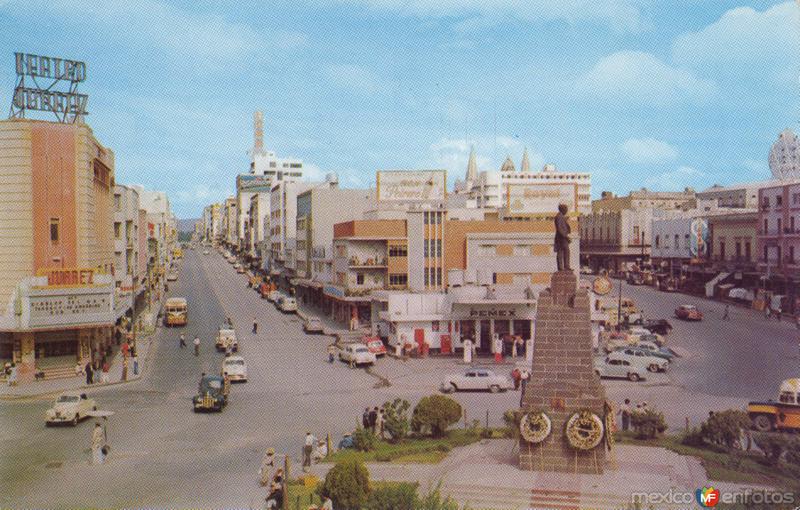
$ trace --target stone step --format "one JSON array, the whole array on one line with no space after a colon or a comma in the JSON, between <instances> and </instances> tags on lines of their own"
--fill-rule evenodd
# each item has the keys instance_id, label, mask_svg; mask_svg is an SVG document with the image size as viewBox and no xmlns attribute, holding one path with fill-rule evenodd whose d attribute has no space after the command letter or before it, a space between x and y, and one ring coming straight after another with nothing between
<instances>
[{"instance_id":1,"label":"stone step","mask_svg":"<svg viewBox=\"0 0 800 510\"><path fill-rule=\"evenodd\" d=\"M475 510L486 510L490 509L503 510L509 509L574 510L589 508L600 510L619 510L632 507L629 496L594 492L586 492L540 489L507 488L454 484L447 483L442 493L448 494L461 503L468 504Z\"/></svg>"}]
</instances>

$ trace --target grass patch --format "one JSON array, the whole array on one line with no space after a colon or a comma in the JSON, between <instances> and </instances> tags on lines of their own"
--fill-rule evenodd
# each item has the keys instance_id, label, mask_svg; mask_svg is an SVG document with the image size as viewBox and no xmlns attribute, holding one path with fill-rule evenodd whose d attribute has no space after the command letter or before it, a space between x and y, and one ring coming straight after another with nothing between
<instances>
[{"instance_id":1,"label":"grass patch","mask_svg":"<svg viewBox=\"0 0 800 510\"><path fill-rule=\"evenodd\" d=\"M768 485L792 490L796 492L800 491L800 467L796 467L783 463L777 466L768 465L762 453L758 451L749 451L730 450L714 445L708 445L704 447L697 447L681 444L682 435L667 435L651 440L637 440L632 432L616 432L615 437L617 443L644 446L661 447L682 455L700 458L710 480L730 482Z\"/></svg>"},{"instance_id":2,"label":"grass patch","mask_svg":"<svg viewBox=\"0 0 800 510\"><path fill-rule=\"evenodd\" d=\"M316 492L316 486L306 486L302 479L293 479L288 481L287 494L288 509L302 508L303 509L314 504L319 505L323 504Z\"/></svg>"},{"instance_id":3,"label":"grass patch","mask_svg":"<svg viewBox=\"0 0 800 510\"><path fill-rule=\"evenodd\" d=\"M337 462L346 458L358 458L365 462L427 463L437 463L444 459L451 450L456 447L469 445L480 440L480 433L474 430L450 430L444 438L416 437L410 437L398 443L391 443L378 439L374 450L367 452L362 452L351 449L340 450L327 457L324 462Z\"/></svg>"}]
</instances>

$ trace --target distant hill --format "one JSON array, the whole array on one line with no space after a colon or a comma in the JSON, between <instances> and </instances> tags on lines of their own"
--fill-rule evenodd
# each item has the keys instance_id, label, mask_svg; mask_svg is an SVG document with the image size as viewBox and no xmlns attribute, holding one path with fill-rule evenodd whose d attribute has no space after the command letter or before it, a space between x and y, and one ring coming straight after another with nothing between
<instances>
[{"instance_id":1,"label":"distant hill","mask_svg":"<svg viewBox=\"0 0 800 510\"><path fill-rule=\"evenodd\" d=\"M177 227L179 232L193 232L195 224L201 220L197 219L179 219L177 222Z\"/></svg>"}]
</instances>

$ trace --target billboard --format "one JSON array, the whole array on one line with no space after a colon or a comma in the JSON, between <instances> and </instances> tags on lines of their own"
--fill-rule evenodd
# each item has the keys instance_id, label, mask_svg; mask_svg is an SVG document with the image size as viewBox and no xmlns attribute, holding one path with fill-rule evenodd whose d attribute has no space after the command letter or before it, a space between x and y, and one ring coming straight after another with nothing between
<instances>
[{"instance_id":1,"label":"billboard","mask_svg":"<svg viewBox=\"0 0 800 510\"><path fill-rule=\"evenodd\" d=\"M550 213L555 214L558 210L558 205L562 203L566 204L571 212L576 211L577 203L577 184L565 183L520 183L520 184L506 184L506 204L509 212L531 214Z\"/></svg>"},{"instance_id":2,"label":"billboard","mask_svg":"<svg viewBox=\"0 0 800 510\"><path fill-rule=\"evenodd\" d=\"M376 173L377 201L439 201L446 199L446 170L404 170L384 171L380 170Z\"/></svg>"},{"instance_id":3,"label":"billboard","mask_svg":"<svg viewBox=\"0 0 800 510\"><path fill-rule=\"evenodd\" d=\"M256 192L261 191L270 191L272 186L272 177L270 176L249 174L241 174L237 176L237 190L244 191L244 190Z\"/></svg>"},{"instance_id":4,"label":"billboard","mask_svg":"<svg viewBox=\"0 0 800 510\"><path fill-rule=\"evenodd\" d=\"M691 221L690 232L690 254L692 259L705 259L708 255L709 231L707 219L698 218Z\"/></svg>"}]
</instances>

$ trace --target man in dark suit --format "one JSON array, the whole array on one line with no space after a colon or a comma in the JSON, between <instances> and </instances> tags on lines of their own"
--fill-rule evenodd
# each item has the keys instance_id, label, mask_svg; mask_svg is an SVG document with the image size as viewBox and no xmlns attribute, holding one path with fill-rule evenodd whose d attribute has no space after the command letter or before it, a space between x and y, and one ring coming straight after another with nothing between
<instances>
[{"instance_id":1,"label":"man in dark suit","mask_svg":"<svg viewBox=\"0 0 800 510\"><path fill-rule=\"evenodd\" d=\"M555 231L554 248L557 258L557 271L567 270L571 270L570 265L569 236L571 229L566 216L568 209L566 204L559 204L558 209L559 210L555 218Z\"/></svg>"}]
</instances>

